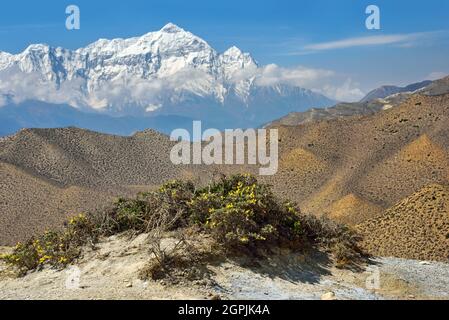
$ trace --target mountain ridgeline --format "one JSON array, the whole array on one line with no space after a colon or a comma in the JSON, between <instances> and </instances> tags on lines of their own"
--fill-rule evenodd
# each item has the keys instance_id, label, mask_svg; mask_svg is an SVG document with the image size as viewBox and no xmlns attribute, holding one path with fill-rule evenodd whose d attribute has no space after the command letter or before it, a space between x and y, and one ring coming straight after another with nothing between
<instances>
[{"instance_id":1,"label":"mountain ridgeline","mask_svg":"<svg viewBox=\"0 0 449 320\"><path fill-rule=\"evenodd\" d=\"M101 39L85 47L74 51L41 44L31 45L21 53L14 55L0 51L0 121L3 135L12 133L21 128L32 127L53 127L74 126L103 132L128 135L145 127L155 128L163 132L170 132L173 122L184 127L185 120L201 120L209 127L219 128L256 127L294 111L304 111L312 107L324 107L333 105L335 101L315 92L286 83L279 82L267 84L261 81L263 68L249 55L234 46L220 54L204 40L170 23L158 31L134 38L109 40Z\"/></svg>"},{"instance_id":2,"label":"mountain ridgeline","mask_svg":"<svg viewBox=\"0 0 449 320\"><path fill-rule=\"evenodd\" d=\"M349 103L343 102L330 107L322 108L312 108L303 112L293 112L279 119L272 121L264 126L270 126L283 125L294 126L309 122L336 119L351 116L362 116L371 115L383 110L387 110L398 106L406 101L415 94L419 94L429 96L436 96L449 93L449 76L441 79L433 81L425 81L409 85L405 87L388 86L384 86L374 90L367 94L361 101Z\"/></svg>"}]
</instances>

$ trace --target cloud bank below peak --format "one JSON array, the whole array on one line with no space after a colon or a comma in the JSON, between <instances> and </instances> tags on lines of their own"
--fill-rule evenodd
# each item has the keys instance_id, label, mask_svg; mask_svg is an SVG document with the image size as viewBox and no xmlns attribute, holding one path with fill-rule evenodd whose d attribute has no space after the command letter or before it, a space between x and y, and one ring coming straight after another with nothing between
<instances>
[{"instance_id":1,"label":"cloud bank below peak","mask_svg":"<svg viewBox=\"0 0 449 320\"><path fill-rule=\"evenodd\" d=\"M359 101L365 94L359 87L358 83L354 82L351 78L347 78L331 70L310 68L304 66L282 67L275 64L270 64L259 68L256 79L257 86L272 86L282 84L306 88L318 93L326 96L337 101L345 101L350 102Z\"/></svg>"}]
</instances>

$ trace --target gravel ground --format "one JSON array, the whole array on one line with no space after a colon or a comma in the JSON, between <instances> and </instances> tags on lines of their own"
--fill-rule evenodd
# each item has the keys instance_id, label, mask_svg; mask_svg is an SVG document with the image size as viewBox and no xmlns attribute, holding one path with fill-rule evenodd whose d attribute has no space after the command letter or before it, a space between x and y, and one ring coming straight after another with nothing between
<instances>
[{"instance_id":1,"label":"gravel ground","mask_svg":"<svg viewBox=\"0 0 449 320\"><path fill-rule=\"evenodd\" d=\"M376 260L381 266L382 272L395 275L396 277L414 285L418 287L423 296L438 297L444 299L449 299L449 264L440 262L436 262L420 261L396 258L381 258Z\"/></svg>"},{"instance_id":2,"label":"gravel ground","mask_svg":"<svg viewBox=\"0 0 449 320\"><path fill-rule=\"evenodd\" d=\"M317 257L294 255L282 255L256 267L246 267L231 261L217 265L209 266L214 282L187 282L176 285L152 281L144 282L138 279L138 273L146 264L149 258L144 234L131 241L121 237L113 237L101 244L98 250L86 252L80 261L66 270L59 271L48 269L38 272L33 272L22 278L12 278L7 275L5 266L0 264L0 299L164 299L209 299L217 294L223 299L273 299L309 300L330 299L344 300L421 299L449 299L449 264L443 263L390 258L380 258L358 271L336 269ZM73 276L73 270L78 270L79 285L74 287L67 286L69 277Z\"/></svg>"}]
</instances>

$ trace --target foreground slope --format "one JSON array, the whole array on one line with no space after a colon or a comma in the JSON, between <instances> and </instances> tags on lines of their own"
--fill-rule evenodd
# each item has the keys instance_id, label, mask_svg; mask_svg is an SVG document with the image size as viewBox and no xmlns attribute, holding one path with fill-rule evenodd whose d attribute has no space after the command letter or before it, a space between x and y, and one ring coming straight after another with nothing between
<instances>
[{"instance_id":1,"label":"foreground slope","mask_svg":"<svg viewBox=\"0 0 449 320\"><path fill-rule=\"evenodd\" d=\"M180 299L185 300L236 299L251 300L256 299L271 300L284 299L305 300L334 299L338 300L425 299L448 299L449 275L449 265L442 263L433 263L423 265L416 261L400 259L377 259L375 265L382 281L380 288L371 290L366 285L373 276L372 265L358 272L326 266L318 257L307 257L300 255L276 255L271 260L256 266L243 266L231 261L207 266L214 276L207 281L186 281L175 284L164 281L141 281L137 275L149 258L149 252L145 234L133 239L123 236L115 236L102 242L95 251L89 251L75 264L62 271L51 269L31 273L22 278L16 279L8 276L8 270L0 263L0 299L100 299L143 299Z\"/></svg>"}]
</instances>

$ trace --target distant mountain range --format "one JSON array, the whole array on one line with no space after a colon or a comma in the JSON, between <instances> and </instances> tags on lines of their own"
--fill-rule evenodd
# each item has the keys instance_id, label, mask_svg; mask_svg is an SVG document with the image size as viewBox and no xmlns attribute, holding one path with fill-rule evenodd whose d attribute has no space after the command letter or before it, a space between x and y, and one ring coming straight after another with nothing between
<instances>
[{"instance_id":1,"label":"distant mountain range","mask_svg":"<svg viewBox=\"0 0 449 320\"><path fill-rule=\"evenodd\" d=\"M434 81L426 81L409 85L405 87L384 86L378 89L373 90L363 99L359 102L347 103L339 103L334 106L327 108L313 108L303 112L293 112L281 118L268 123L266 126L286 125L290 126L294 126L313 121L328 120L350 116L360 116L373 114L379 111L389 109L399 105L416 93L429 96L435 96L449 93L449 77Z\"/></svg>"},{"instance_id":2,"label":"distant mountain range","mask_svg":"<svg viewBox=\"0 0 449 320\"><path fill-rule=\"evenodd\" d=\"M376 99L383 98L399 93L411 93L428 86L433 82L431 81L428 80L417 83L411 84L407 86L403 87L393 86L383 86L379 88L373 90L366 95L360 102L368 102Z\"/></svg>"},{"instance_id":3,"label":"distant mountain range","mask_svg":"<svg viewBox=\"0 0 449 320\"><path fill-rule=\"evenodd\" d=\"M171 126L166 120L174 116L177 122L187 119L201 120L219 129L241 127L255 127L294 111L304 111L312 107L324 107L334 105L335 101L315 92L285 83L279 83L267 85L260 80L261 68L249 54L233 47L220 54L205 41L173 24L169 23L160 30L130 39L99 40L75 51L53 47L43 44L30 45L25 51L16 55L0 52L0 101L2 134L11 133L22 127L48 127L74 125L111 133L129 134L148 126L167 132Z\"/></svg>"},{"instance_id":4,"label":"distant mountain range","mask_svg":"<svg viewBox=\"0 0 449 320\"><path fill-rule=\"evenodd\" d=\"M129 116L114 117L108 115L90 112L83 112L65 104L49 104L44 102L31 100L16 104L10 104L0 108L0 136L13 133L23 128L45 128L76 127L106 133L126 136L138 131L142 131L148 128L151 128L163 133L168 134L173 130L177 128L191 128L193 119L181 116L173 115L159 115L143 117ZM208 121L205 123L211 127L215 127L216 123L212 121Z\"/></svg>"}]
</instances>

